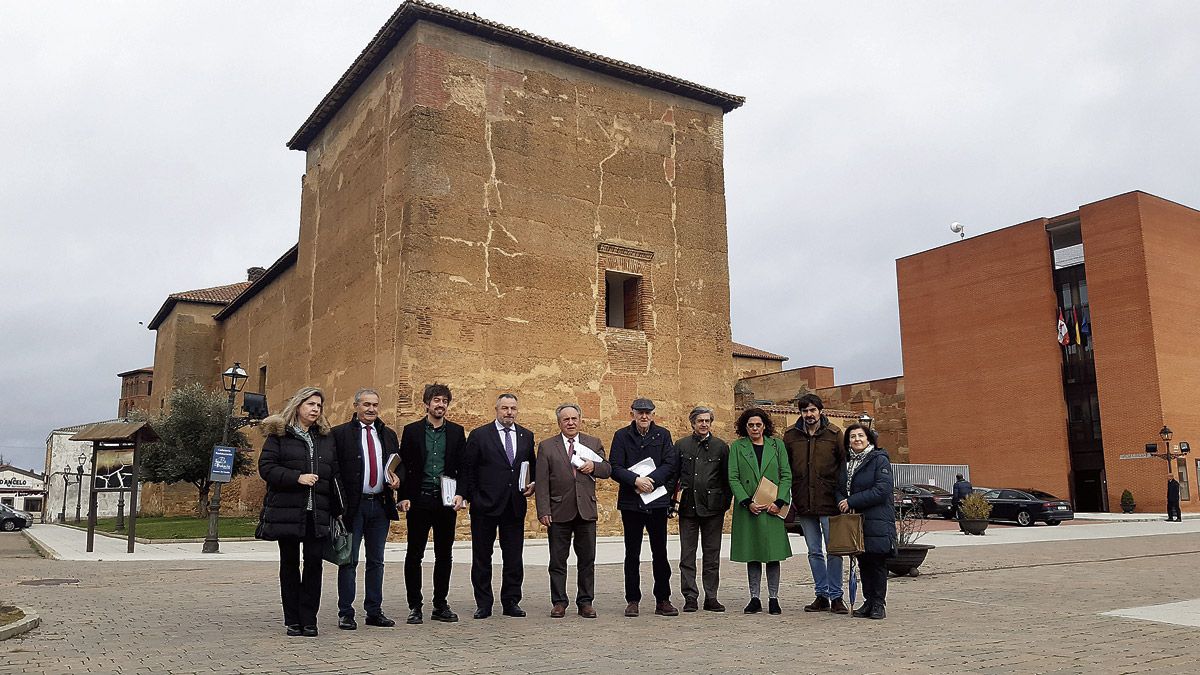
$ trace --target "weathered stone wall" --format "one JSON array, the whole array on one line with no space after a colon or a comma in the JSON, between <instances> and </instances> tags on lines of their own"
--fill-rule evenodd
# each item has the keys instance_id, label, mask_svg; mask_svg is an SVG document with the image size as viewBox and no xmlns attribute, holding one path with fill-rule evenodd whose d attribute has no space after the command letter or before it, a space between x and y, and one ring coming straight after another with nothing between
<instances>
[{"instance_id":1,"label":"weathered stone wall","mask_svg":"<svg viewBox=\"0 0 1200 675\"><path fill-rule=\"evenodd\" d=\"M307 383L323 387L328 395L326 414L334 424L349 418L354 390L364 385L380 389L388 423L397 427L422 415L422 386L435 381L447 383L456 395L450 417L470 429L492 418L495 395L508 390L520 395L521 419L540 439L557 432L552 409L566 400L583 406L586 430L608 443L615 429L628 423L628 404L639 395L655 399L661 421L676 434L687 431L686 412L699 402L716 407L719 426L731 423L733 371L731 352L721 110L423 22L414 26L309 146L303 184L298 263L223 322L219 364L240 360L254 379L257 367L268 367L268 403L277 411L295 389ZM605 326L605 270L641 275L639 331ZM247 480L230 490L225 510L255 512L261 500L262 482ZM601 481L601 533L619 532L611 481Z\"/></svg>"},{"instance_id":2,"label":"weathered stone wall","mask_svg":"<svg viewBox=\"0 0 1200 675\"><path fill-rule=\"evenodd\" d=\"M782 370L782 361L739 356L735 355L733 358L733 366L736 378L740 379L757 375L779 372Z\"/></svg>"},{"instance_id":3,"label":"weathered stone wall","mask_svg":"<svg viewBox=\"0 0 1200 675\"><path fill-rule=\"evenodd\" d=\"M794 400L800 391L813 391L834 386L834 369L827 366L808 366L755 375L740 378L741 383L752 391L754 399L771 401L777 403L785 403Z\"/></svg>"},{"instance_id":4,"label":"weathered stone wall","mask_svg":"<svg viewBox=\"0 0 1200 675\"><path fill-rule=\"evenodd\" d=\"M146 406L152 413L165 407L165 401L173 389L195 382L209 385L215 388L220 388L220 374L227 366L220 366L219 351L221 329L212 316L221 308L217 305L178 301L156 330L155 367L155 379L159 383Z\"/></svg>"}]
</instances>

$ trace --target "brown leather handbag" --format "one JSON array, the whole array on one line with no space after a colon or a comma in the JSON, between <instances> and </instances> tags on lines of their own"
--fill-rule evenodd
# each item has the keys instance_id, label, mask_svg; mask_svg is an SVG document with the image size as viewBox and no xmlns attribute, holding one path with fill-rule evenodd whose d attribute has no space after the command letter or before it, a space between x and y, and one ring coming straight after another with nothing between
<instances>
[{"instance_id":1,"label":"brown leather handbag","mask_svg":"<svg viewBox=\"0 0 1200 675\"><path fill-rule=\"evenodd\" d=\"M838 556L857 555L865 553L863 526L863 516L859 513L848 513L829 517L829 540L826 554Z\"/></svg>"}]
</instances>

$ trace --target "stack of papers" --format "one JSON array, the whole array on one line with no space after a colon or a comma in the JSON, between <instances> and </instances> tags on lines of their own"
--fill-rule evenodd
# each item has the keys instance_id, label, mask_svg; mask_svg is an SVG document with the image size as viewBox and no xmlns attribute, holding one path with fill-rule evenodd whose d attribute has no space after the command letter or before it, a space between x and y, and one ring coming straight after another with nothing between
<instances>
[{"instance_id":1,"label":"stack of papers","mask_svg":"<svg viewBox=\"0 0 1200 675\"><path fill-rule=\"evenodd\" d=\"M656 465L652 458L647 458L629 467L629 470L638 476L643 477L647 476L656 469ZM664 486L658 486L656 489L648 493L641 493L639 494L644 504L648 504L668 494Z\"/></svg>"}]
</instances>

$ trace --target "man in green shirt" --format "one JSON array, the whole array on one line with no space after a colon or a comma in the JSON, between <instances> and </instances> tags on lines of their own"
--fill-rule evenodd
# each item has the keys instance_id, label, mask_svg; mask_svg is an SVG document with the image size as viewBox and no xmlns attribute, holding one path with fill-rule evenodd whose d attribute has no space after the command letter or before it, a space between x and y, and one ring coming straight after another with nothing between
<instances>
[{"instance_id":1,"label":"man in green shirt","mask_svg":"<svg viewBox=\"0 0 1200 675\"><path fill-rule=\"evenodd\" d=\"M449 606L447 597L452 566L452 550L458 511L468 507L454 483L444 486L454 492L443 495L444 477L457 481L465 442L465 433L462 426L444 418L452 398L450 390L445 384L432 384L425 387L423 398L427 413L425 417L405 426L401 437L400 453L404 474L398 493L398 506L406 515L408 541L405 559L405 582L410 612L407 624L423 624L422 562L431 529L434 541L434 579L432 620L454 622L459 619Z\"/></svg>"}]
</instances>

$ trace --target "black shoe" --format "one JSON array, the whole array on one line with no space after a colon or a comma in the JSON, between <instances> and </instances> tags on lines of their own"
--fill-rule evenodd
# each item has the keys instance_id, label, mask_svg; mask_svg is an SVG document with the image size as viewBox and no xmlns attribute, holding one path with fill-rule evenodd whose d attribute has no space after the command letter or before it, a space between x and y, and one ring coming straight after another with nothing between
<instances>
[{"instance_id":1,"label":"black shoe","mask_svg":"<svg viewBox=\"0 0 1200 675\"><path fill-rule=\"evenodd\" d=\"M451 610L448 604L439 607L435 607L431 615L431 619L443 622L456 622L459 620L457 615Z\"/></svg>"},{"instance_id":2,"label":"black shoe","mask_svg":"<svg viewBox=\"0 0 1200 675\"><path fill-rule=\"evenodd\" d=\"M886 614L884 605L874 605L871 610L868 618L872 619L880 620L885 618Z\"/></svg>"},{"instance_id":3,"label":"black shoe","mask_svg":"<svg viewBox=\"0 0 1200 675\"><path fill-rule=\"evenodd\" d=\"M780 615L782 612L781 608L779 604L778 599L774 598L770 598L768 603L769 607L769 614L774 615Z\"/></svg>"},{"instance_id":4,"label":"black shoe","mask_svg":"<svg viewBox=\"0 0 1200 675\"><path fill-rule=\"evenodd\" d=\"M406 621L407 624L412 625L418 625L423 623L423 613L420 607L412 609Z\"/></svg>"},{"instance_id":5,"label":"black shoe","mask_svg":"<svg viewBox=\"0 0 1200 675\"><path fill-rule=\"evenodd\" d=\"M716 598L707 598L704 602L703 608L705 611L718 612L725 612L725 606L720 603Z\"/></svg>"},{"instance_id":6,"label":"black shoe","mask_svg":"<svg viewBox=\"0 0 1200 675\"><path fill-rule=\"evenodd\" d=\"M301 636L302 634L302 628L300 624L286 625L286 635L290 637Z\"/></svg>"},{"instance_id":7,"label":"black shoe","mask_svg":"<svg viewBox=\"0 0 1200 675\"><path fill-rule=\"evenodd\" d=\"M862 606L857 609L855 609L851 612L851 616L855 618L868 618L872 611L872 604L868 602L864 602Z\"/></svg>"},{"instance_id":8,"label":"black shoe","mask_svg":"<svg viewBox=\"0 0 1200 675\"><path fill-rule=\"evenodd\" d=\"M365 623L370 626L381 627L394 627L396 622L381 613L376 615L370 615L366 618Z\"/></svg>"},{"instance_id":9,"label":"black shoe","mask_svg":"<svg viewBox=\"0 0 1200 675\"><path fill-rule=\"evenodd\" d=\"M338 623L338 628L344 630L357 630L357 622L350 616L339 616ZM368 623L371 621L368 618Z\"/></svg>"},{"instance_id":10,"label":"black shoe","mask_svg":"<svg viewBox=\"0 0 1200 675\"><path fill-rule=\"evenodd\" d=\"M309 626L304 626L302 630L302 635L305 637L316 637L318 634L318 628L314 624Z\"/></svg>"},{"instance_id":11,"label":"black shoe","mask_svg":"<svg viewBox=\"0 0 1200 675\"><path fill-rule=\"evenodd\" d=\"M479 607L473 614L473 619L485 619L489 618L492 614L492 609L490 608Z\"/></svg>"},{"instance_id":12,"label":"black shoe","mask_svg":"<svg viewBox=\"0 0 1200 675\"><path fill-rule=\"evenodd\" d=\"M752 598L744 609L744 613L749 614L757 613L761 612L762 608L761 602L759 598Z\"/></svg>"},{"instance_id":13,"label":"black shoe","mask_svg":"<svg viewBox=\"0 0 1200 675\"><path fill-rule=\"evenodd\" d=\"M523 618L527 616L527 612L518 606L520 605L511 605L503 609L503 615L506 616L518 618Z\"/></svg>"},{"instance_id":14,"label":"black shoe","mask_svg":"<svg viewBox=\"0 0 1200 675\"><path fill-rule=\"evenodd\" d=\"M695 612L699 609L698 603L696 598L686 598L683 606L682 611L686 613Z\"/></svg>"}]
</instances>

